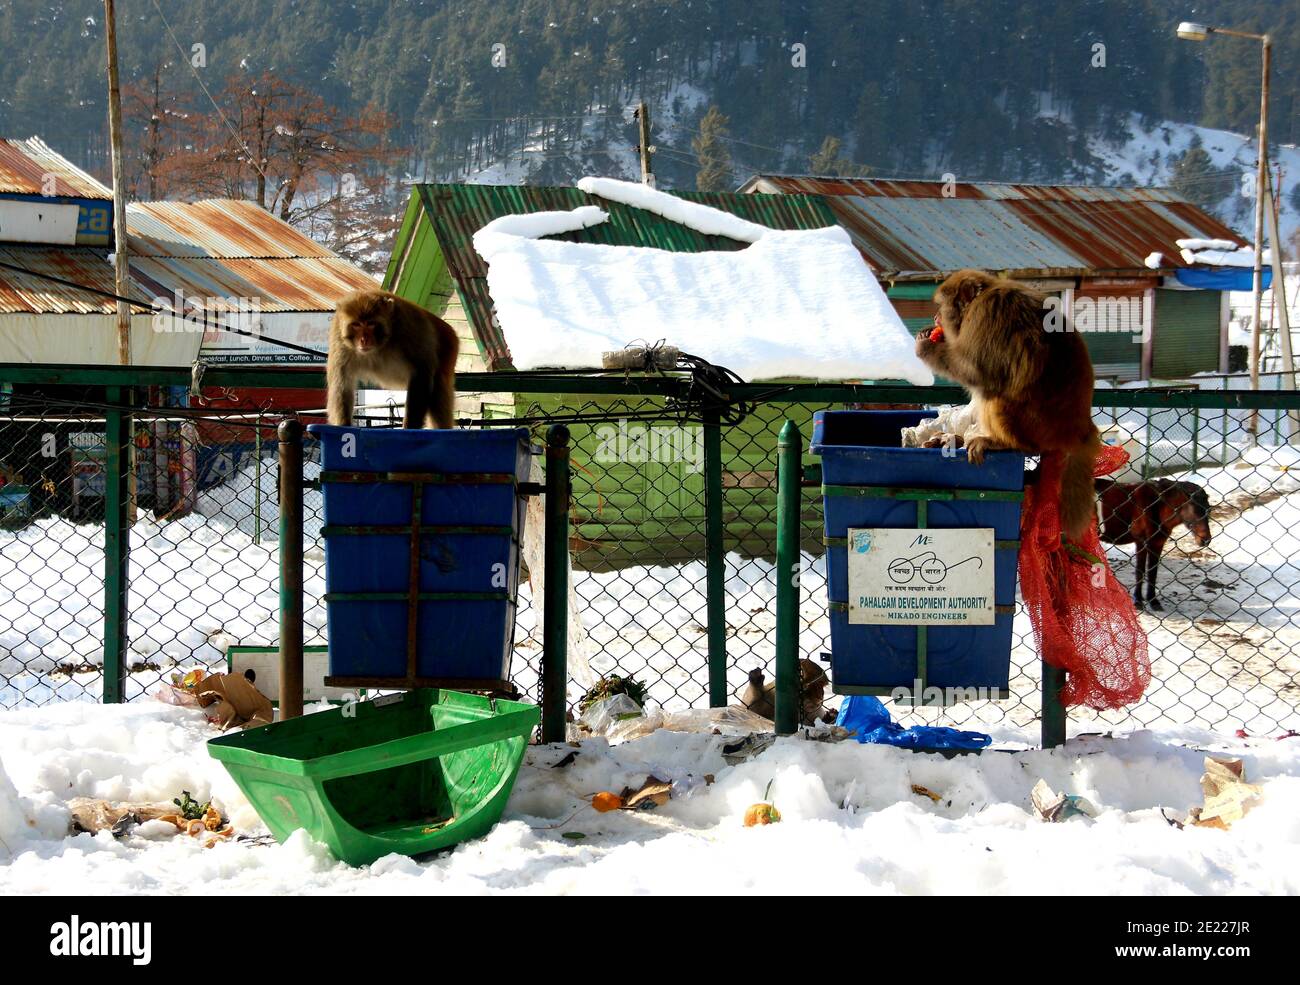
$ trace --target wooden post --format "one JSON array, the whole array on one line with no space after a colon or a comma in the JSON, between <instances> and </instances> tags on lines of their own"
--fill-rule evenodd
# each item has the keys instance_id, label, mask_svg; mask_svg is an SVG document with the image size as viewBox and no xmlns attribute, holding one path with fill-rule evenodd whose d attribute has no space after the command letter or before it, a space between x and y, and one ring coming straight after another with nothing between
<instances>
[{"instance_id":1,"label":"wooden post","mask_svg":"<svg viewBox=\"0 0 1300 985\"><path fill-rule=\"evenodd\" d=\"M639 102L636 114L639 124L639 143L638 150L640 159L642 175L642 183L650 187L655 187L655 177L653 173L651 162L651 155L655 152L655 148L650 144L651 132L648 104L643 100Z\"/></svg>"},{"instance_id":2,"label":"wooden post","mask_svg":"<svg viewBox=\"0 0 1300 985\"><path fill-rule=\"evenodd\" d=\"M1256 204L1254 229L1253 296L1253 314L1250 353L1250 368L1251 390L1259 390L1260 350L1262 306L1263 247L1265 204L1264 196L1267 179L1268 102L1270 85L1271 41L1268 35L1262 35L1262 72L1260 118L1258 130L1259 143L1256 180ZM1258 408L1252 408L1248 429L1258 444Z\"/></svg>"},{"instance_id":3,"label":"wooden post","mask_svg":"<svg viewBox=\"0 0 1300 985\"><path fill-rule=\"evenodd\" d=\"M111 149L114 217L114 249L115 293L120 297L117 301L118 360L121 365L129 365L131 360L130 343L131 310L129 304L121 299L129 296L129 271L127 241L126 201L122 141L122 118L115 21L115 0L104 0L109 92L108 97L108 118Z\"/></svg>"}]
</instances>

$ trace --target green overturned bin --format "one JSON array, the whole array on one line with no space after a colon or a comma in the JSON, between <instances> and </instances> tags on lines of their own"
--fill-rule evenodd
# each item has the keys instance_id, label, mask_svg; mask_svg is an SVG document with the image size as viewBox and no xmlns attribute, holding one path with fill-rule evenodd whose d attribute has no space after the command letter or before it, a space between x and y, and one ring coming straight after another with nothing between
<instances>
[{"instance_id":1,"label":"green overturned bin","mask_svg":"<svg viewBox=\"0 0 1300 985\"><path fill-rule=\"evenodd\" d=\"M540 719L537 706L448 690L418 689L224 736L208 741L209 754L221 761L279 842L300 828L327 845L336 857L351 865L366 865L387 854L420 855L484 835L499 819L510 793L530 735Z\"/></svg>"}]
</instances>

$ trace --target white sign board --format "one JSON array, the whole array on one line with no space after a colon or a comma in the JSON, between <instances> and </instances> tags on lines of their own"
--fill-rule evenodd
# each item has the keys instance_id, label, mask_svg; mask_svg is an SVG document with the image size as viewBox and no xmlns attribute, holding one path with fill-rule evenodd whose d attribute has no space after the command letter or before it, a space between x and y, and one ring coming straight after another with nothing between
<instances>
[{"instance_id":1,"label":"white sign board","mask_svg":"<svg viewBox=\"0 0 1300 985\"><path fill-rule=\"evenodd\" d=\"M0 200L0 241L39 244L75 245L80 210L77 204L12 200Z\"/></svg>"},{"instance_id":2,"label":"white sign board","mask_svg":"<svg viewBox=\"0 0 1300 985\"><path fill-rule=\"evenodd\" d=\"M992 528L924 529L869 528L848 530L847 545L849 603L848 623L863 625L992 625L994 621L994 532Z\"/></svg>"}]
</instances>

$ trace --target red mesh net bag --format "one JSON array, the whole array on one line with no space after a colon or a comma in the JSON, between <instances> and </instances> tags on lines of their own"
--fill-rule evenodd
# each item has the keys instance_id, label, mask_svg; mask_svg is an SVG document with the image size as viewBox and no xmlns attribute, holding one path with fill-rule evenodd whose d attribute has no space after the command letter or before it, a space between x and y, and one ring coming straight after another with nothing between
<instances>
[{"instance_id":1,"label":"red mesh net bag","mask_svg":"<svg viewBox=\"0 0 1300 985\"><path fill-rule=\"evenodd\" d=\"M1027 486L1023 512L1019 564L1021 591L1043 660L1068 672L1061 698L1066 706L1084 705L1100 710L1122 706L1139 700L1151 680L1147 638L1140 625L1133 600L1111 572L1099 540L1096 519L1077 543L1062 535L1058 506L1063 456L1056 454L1042 456L1037 483ZM1095 475L1107 475L1129 460L1122 448L1105 445L1095 467Z\"/></svg>"}]
</instances>

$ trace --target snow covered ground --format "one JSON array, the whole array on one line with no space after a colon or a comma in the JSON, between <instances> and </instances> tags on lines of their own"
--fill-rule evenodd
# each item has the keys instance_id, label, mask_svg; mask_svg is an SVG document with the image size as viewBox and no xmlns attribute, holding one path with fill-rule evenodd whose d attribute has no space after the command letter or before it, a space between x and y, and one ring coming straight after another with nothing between
<instances>
[{"instance_id":1,"label":"snow covered ground","mask_svg":"<svg viewBox=\"0 0 1300 985\"><path fill-rule=\"evenodd\" d=\"M531 747L502 822L482 839L426 861L389 856L365 868L348 868L300 832L282 846L261 840L220 842L210 849L185 836L67 834L67 799L82 796L128 801L169 801L184 789L219 806L244 836L264 834L256 815L202 743L216 733L197 711L147 701L115 708L76 703L0 713L0 893L135 894L343 893L396 895L442 893L789 893L1294 894L1300 891L1300 739L1233 739L1189 729L1167 729L1115 738L1080 736L1058 751L1000 751L951 759L884 747L784 739L752 760L728 768L721 756L722 736L662 731L612 748L602 738L582 742L571 765L553 769L572 747ZM1263 784L1259 803L1228 831L1171 826L1202 800L1199 782L1205 752L1243 758L1248 781ZM665 780L712 774L716 781L651 811L598 814L587 805L596 791L637 787L651 774ZM1100 809L1099 817L1047 825L1032 814L1028 794L1039 777L1056 790L1082 795ZM743 828L744 809L762 799L768 783L783 823L763 828ZM938 802L911 791L914 783L938 794Z\"/></svg>"}]
</instances>

